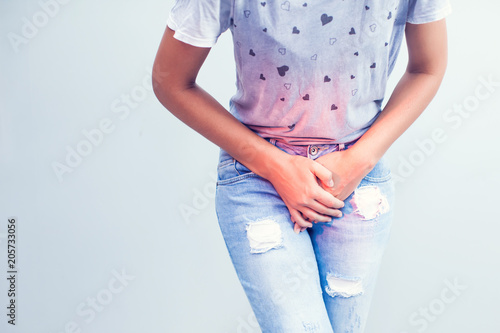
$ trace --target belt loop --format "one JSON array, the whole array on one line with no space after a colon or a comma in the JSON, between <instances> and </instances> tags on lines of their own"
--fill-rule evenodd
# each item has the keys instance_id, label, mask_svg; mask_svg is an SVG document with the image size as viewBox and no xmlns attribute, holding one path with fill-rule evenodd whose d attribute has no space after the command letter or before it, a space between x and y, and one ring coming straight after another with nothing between
<instances>
[{"instance_id":1,"label":"belt loop","mask_svg":"<svg viewBox=\"0 0 500 333\"><path fill-rule=\"evenodd\" d=\"M345 146L345 144L344 143L340 143L339 145L339 149L337 150L341 151L339 150L344 150Z\"/></svg>"}]
</instances>

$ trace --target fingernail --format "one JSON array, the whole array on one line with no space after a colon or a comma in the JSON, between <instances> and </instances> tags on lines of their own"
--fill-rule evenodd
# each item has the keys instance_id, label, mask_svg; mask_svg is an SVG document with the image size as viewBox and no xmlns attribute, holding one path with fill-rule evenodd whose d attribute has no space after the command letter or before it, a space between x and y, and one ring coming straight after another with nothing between
<instances>
[{"instance_id":1,"label":"fingernail","mask_svg":"<svg viewBox=\"0 0 500 333\"><path fill-rule=\"evenodd\" d=\"M333 187L334 185L334 183L332 179L330 179L328 183L329 188L330 187Z\"/></svg>"}]
</instances>

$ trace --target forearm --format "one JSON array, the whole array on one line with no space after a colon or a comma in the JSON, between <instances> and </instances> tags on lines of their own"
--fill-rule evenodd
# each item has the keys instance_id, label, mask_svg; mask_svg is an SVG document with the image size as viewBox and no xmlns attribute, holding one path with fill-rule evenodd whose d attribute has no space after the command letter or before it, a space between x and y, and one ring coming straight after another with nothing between
<instances>
[{"instance_id":1,"label":"forearm","mask_svg":"<svg viewBox=\"0 0 500 333\"><path fill-rule=\"evenodd\" d=\"M432 100L439 88L447 66L447 35L445 18L441 20L425 24L413 24L407 23L406 30L406 36L409 58L407 69L394 90L387 104L376 120L350 150L358 157L365 160L369 166L374 166L397 138L401 136L422 113Z\"/></svg>"},{"instance_id":2,"label":"forearm","mask_svg":"<svg viewBox=\"0 0 500 333\"><path fill-rule=\"evenodd\" d=\"M232 156L257 174L267 179L273 170L284 164L288 155L252 131L240 122L209 94L195 83L185 87L167 88L159 82L155 82L155 93L160 102L175 116L190 127L212 142L226 151Z\"/></svg>"},{"instance_id":3,"label":"forearm","mask_svg":"<svg viewBox=\"0 0 500 333\"><path fill-rule=\"evenodd\" d=\"M363 156L367 165L374 166L389 148L411 125L421 114L429 104L437 92L443 77L443 73L423 73L406 71L395 88L386 106L377 119L355 144L350 149L359 156Z\"/></svg>"}]
</instances>

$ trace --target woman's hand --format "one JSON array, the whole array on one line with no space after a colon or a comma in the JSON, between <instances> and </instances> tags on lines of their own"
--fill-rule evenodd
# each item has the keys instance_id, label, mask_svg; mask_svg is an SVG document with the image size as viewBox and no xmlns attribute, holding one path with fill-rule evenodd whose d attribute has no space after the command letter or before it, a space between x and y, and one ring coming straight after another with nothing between
<instances>
[{"instance_id":1,"label":"woman's hand","mask_svg":"<svg viewBox=\"0 0 500 333\"><path fill-rule=\"evenodd\" d=\"M344 206L343 201L336 198L325 189L331 189L334 184L329 182L332 178L332 173L324 166L308 158L298 155L287 155L287 158L273 172L267 179L271 182L290 212L291 218L294 223L294 230L297 234L308 227L312 227L312 223L306 220L322 222L330 222L332 216L339 217L343 214L338 210Z\"/></svg>"},{"instance_id":2,"label":"woman's hand","mask_svg":"<svg viewBox=\"0 0 500 333\"><path fill-rule=\"evenodd\" d=\"M174 38L174 31L167 26L153 66L153 85L155 94L159 100L172 114L214 143L257 174L271 181L291 213L295 231L300 230L300 226L312 226L311 222L306 222L301 214L313 220L326 221L332 219L322 214L337 216L341 212L337 209L343 207L343 202L335 198L318 184L317 179L323 179L326 183L332 177L331 172L322 165L304 157L298 157L285 153L265 140L239 121L215 99L195 83L197 75L209 52L210 48L195 47Z\"/></svg>"},{"instance_id":3,"label":"woman's hand","mask_svg":"<svg viewBox=\"0 0 500 333\"><path fill-rule=\"evenodd\" d=\"M353 148L345 150L332 152L318 157L315 161L324 166L333 173L334 187L322 187L327 191L340 200L345 200L356 188L364 177L372 170L374 165L372 165L363 160Z\"/></svg>"}]
</instances>

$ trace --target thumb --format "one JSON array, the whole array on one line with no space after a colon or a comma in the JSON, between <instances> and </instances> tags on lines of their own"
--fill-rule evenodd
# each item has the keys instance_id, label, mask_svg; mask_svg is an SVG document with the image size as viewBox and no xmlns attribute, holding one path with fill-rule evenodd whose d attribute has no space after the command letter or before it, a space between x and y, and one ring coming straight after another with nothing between
<instances>
[{"instance_id":1,"label":"thumb","mask_svg":"<svg viewBox=\"0 0 500 333\"><path fill-rule=\"evenodd\" d=\"M334 187L333 174L331 171L321 164L317 162L316 161L313 165L313 172L323 183L324 184L329 187Z\"/></svg>"}]
</instances>

